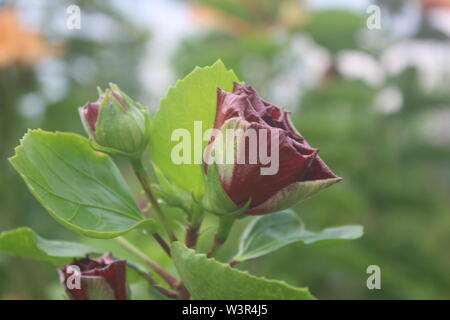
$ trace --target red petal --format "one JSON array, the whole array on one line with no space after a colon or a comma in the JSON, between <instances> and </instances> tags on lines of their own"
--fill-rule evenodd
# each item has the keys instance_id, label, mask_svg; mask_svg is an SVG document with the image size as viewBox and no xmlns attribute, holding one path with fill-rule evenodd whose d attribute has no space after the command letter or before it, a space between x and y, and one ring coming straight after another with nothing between
<instances>
[{"instance_id":1,"label":"red petal","mask_svg":"<svg viewBox=\"0 0 450 320\"><path fill-rule=\"evenodd\" d=\"M264 129L268 130L267 141L267 148L270 152L270 138L274 131L278 131L280 140L279 147L279 163L278 172L274 175L261 175L261 168L265 167L259 163L255 164L249 164L249 141L248 136L245 143L245 152L246 158L245 164L235 163L233 173L229 184L223 184L224 189L233 201L238 205L242 205L246 203L248 199L252 199L250 207L255 206L263 202L280 190L294 182L300 180L314 159L316 158L317 150L310 148L302 147L299 151L299 147L294 145L292 139L281 130L271 128L265 125L254 124L249 127L258 132L257 138L258 142L257 149L259 154L259 145L261 137L259 129Z\"/></svg>"},{"instance_id":2,"label":"red petal","mask_svg":"<svg viewBox=\"0 0 450 320\"><path fill-rule=\"evenodd\" d=\"M96 102L87 102L82 108L82 115L92 131L93 132L95 132L96 126L96 121L97 121L100 104L98 101Z\"/></svg>"}]
</instances>

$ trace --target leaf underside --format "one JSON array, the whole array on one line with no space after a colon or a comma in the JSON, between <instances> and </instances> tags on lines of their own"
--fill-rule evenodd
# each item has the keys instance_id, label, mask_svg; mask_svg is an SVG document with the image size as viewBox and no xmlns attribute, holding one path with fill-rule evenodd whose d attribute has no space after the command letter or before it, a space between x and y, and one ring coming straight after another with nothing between
<instances>
[{"instance_id":1,"label":"leaf underside","mask_svg":"<svg viewBox=\"0 0 450 320\"><path fill-rule=\"evenodd\" d=\"M110 157L105 154L94 151L86 138L71 133L47 132L39 129L28 131L21 141L21 145L16 148L16 155L9 160L22 177L32 193L51 215L56 220L70 229L84 235L96 238L113 238L125 233L139 226L152 225L153 221L144 219L118 169Z\"/></svg>"}]
</instances>

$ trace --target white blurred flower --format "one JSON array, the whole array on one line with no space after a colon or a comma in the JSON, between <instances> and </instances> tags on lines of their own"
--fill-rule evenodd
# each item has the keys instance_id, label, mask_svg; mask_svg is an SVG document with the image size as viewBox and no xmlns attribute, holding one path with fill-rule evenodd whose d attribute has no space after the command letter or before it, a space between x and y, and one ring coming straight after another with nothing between
<instances>
[{"instance_id":1,"label":"white blurred flower","mask_svg":"<svg viewBox=\"0 0 450 320\"><path fill-rule=\"evenodd\" d=\"M447 148L450 144L450 108L444 108L446 109L434 110L428 111L423 120L422 131L425 137L428 138L429 142L436 145L440 145Z\"/></svg>"},{"instance_id":2,"label":"white blurred flower","mask_svg":"<svg viewBox=\"0 0 450 320\"><path fill-rule=\"evenodd\" d=\"M374 107L377 112L388 114L390 113L394 113L398 111L402 108L403 102L403 97L402 93L400 89L396 87L391 86L382 89L378 94L374 102Z\"/></svg>"},{"instance_id":3,"label":"white blurred flower","mask_svg":"<svg viewBox=\"0 0 450 320\"><path fill-rule=\"evenodd\" d=\"M381 63L388 74L393 75L400 74L406 67L415 67L419 72L419 78L423 87L428 90L442 89L448 87L448 82L445 81L450 73L450 43L444 43L440 41L432 40L406 40L397 43L388 48L383 54L381 58Z\"/></svg>"},{"instance_id":4,"label":"white blurred flower","mask_svg":"<svg viewBox=\"0 0 450 320\"><path fill-rule=\"evenodd\" d=\"M384 81L384 72L379 63L375 58L368 54L360 51L352 50L347 50L339 53L337 57L337 67L339 71L344 77L352 79L358 79L363 81L367 84L374 87L379 87Z\"/></svg>"}]
</instances>

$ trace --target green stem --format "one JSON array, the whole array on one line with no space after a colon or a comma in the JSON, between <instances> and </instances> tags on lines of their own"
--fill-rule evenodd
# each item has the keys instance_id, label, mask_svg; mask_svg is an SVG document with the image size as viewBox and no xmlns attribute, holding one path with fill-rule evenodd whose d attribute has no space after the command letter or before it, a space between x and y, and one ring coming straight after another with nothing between
<instances>
[{"instance_id":1,"label":"green stem","mask_svg":"<svg viewBox=\"0 0 450 320\"><path fill-rule=\"evenodd\" d=\"M234 225L235 218L233 217L221 217L219 221L219 224L217 232L215 236L211 247L207 254L207 257L213 257L217 251L222 245L226 240L231 230L233 223Z\"/></svg>"},{"instance_id":2,"label":"green stem","mask_svg":"<svg viewBox=\"0 0 450 320\"><path fill-rule=\"evenodd\" d=\"M171 254L170 251L170 247L167 243L161 236L159 233L154 232L151 230L146 230L146 228L143 232L147 235L151 235L160 246L166 253L170 258ZM147 211L141 210L142 214L147 218L151 217L150 216Z\"/></svg>"},{"instance_id":3,"label":"green stem","mask_svg":"<svg viewBox=\"0 0 450 320\"><path fill-rule=\"evenodd\" d=\"M153 237L156 241L166 253L169 257L171 256L170 247L164 239L157 233L153 233L152 235Z\"/></svg>"},{"instance_id":4,"label":"green stem","mask_svg":"<svg viewBox=\"0 0 450 320\"><path fill-rule=\"evenodd\" d=\"M152 191L150 181L148 174L142 164L141 158L136 160L132 160L131 163L137 177L143 188L146 195L153 207L158 216L158 217L162 224L165 231L169 237L171 241L177 241L176 237L172 231L168 220L166 216L163 212L157 200Z\"/></svg>"},{"instance_id":5,"label":"green stem","mask_svg":"<svg viewBox=\"0 0 450 320\"><path fill-rule=\"evenodd\" d=\"M170 298L175 299L179 299L180 295L175 292L175 291L165 288L158 283L149 273L143 271L136 268L134 270L140 275L148 281L151 286L152 286L162 294Z\"/></svg>"},{"instance_id":6,"label":"green stem","mask_svg":"<svg viewBox=\"0 0 450 320\"><path fill-rule=\"evenodd\" d=\"M168 283L171 288L176 289L180 281L175 277L162 268L160 265L147 256L147 255L124 238L123 237L119 237L114 239L120 246L144 262L163 279Z\"/></svg>"}]
</instances>

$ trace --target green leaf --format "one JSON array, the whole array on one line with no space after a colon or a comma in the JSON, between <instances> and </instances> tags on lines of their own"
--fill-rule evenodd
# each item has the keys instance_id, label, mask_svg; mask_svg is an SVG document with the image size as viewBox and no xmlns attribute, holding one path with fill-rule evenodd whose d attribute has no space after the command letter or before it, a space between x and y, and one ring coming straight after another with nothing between
<instances>
[{"instance_id":1,"label":"green leaf","mask_svg":"<svg viewBox=\"0 0 450 320\"><path fill-rule=\"evenodd\" d=\"M187 76L183 80L179 80L175 87L170 88L165 98L161 100L159 108L152 121L149 136L149 146L154 163L160 168L169 179L183 189L196 195L201 195L204 190L204 183L201 165L194 163L194 148L197 152L197 159L201 163L204 148L208 141L204 141L197 147L193 141L202 141L204 131L213 127L216 109L216 88L231 91L233 82L239 81L233 71L228 70L220 60L211 66L201 68L197 67ZM190 145L186 149L190 151L189 163L176 164L172 158L173 148L183 142L182 138L172 141L172 134L177 130L183 130L190 135ZM202 129L195 137L194 132L194 121L201 121Z\"/></svg>"},{"instance_id":2,"label":"green leaf","mask_svg":"<svg viewBox=\"0 0 450 320\"><path fill-rule=\"evenodd\" d=\"M98 250L86 245L74 242L54 240L48 240L41 237L28 227L22 227L17 229L0 233L0 252L15 256L48 262L58 265L70 262L74 258L84 257L87 253L99 253Z\"/></svg>"},{"instance_id":3,"label":"green leaf","mask_svg":"<svg viewBox=\"0 0 450 320\"><path fill-rule=\"evenodd\" d=\"M118 169L110 157L105 154L94 151L86 138L74 134L57 132L53 133L38 129L28 131L21 141L21 145L16 148L16 155L9 160L25 181L29 189L37 199L47 210L53 218L70 229L90 237L99 238L113 238L140 226L150 228L154 225L153 220L144 219Z\"/></svg>"},{"instance_id":4,"label":"green leaf","mask_svg":"<svg viewBox=\"0 0 450 320\"><path fill-rule=\"evenodd\" d=\"M167 205L172 207L176 207L182 209L186 213L190 214L190 209L192 205L192 195L188 192L182 189L167 179L167 178L159 168L155 165L153 166L155 175L159 183L158 185L153 185L154 192L161 198L162 198Z\"/></svg>"},{"instance_id":5,"label":"green leaf","mask_svg":"<svg viewBox=\"0 0 450 320\"><path fill-rule=\"evenodd\" d=\"M294 242L302 242L306 244L319 243L334 243L358 238L362 236L363 232L363 227L358 225L350 225L337 227L327 228L319 232L312 232L305 229L303 223L295 212L288 210L287 211L260 216L254 219L247 227L243 233L240 240L238 253L233 259L237 261L242 261L251 259L265 255Z\"/></svg>"},{"instance_id":6,"label":"green leaf","mask_svg":"<svg viewBox=\"0 0 450 320\"><path fill-rule=\"evenodd\" d=\"M315 299L310 293L307 288L299 288L291 286L284 282L276 280L271 280L254 276L246 272L233 268L226 264L221 263L213 259L209 259L203 254L197 254L192 250L185 247L182 243L174 242L172 246L172 254L174 263L181 278L194 299L201 299L220 300L224 299L235 300L247 299L262 300L273 300L284 299L294 300Z\"/></svg>"}]
</instances>

